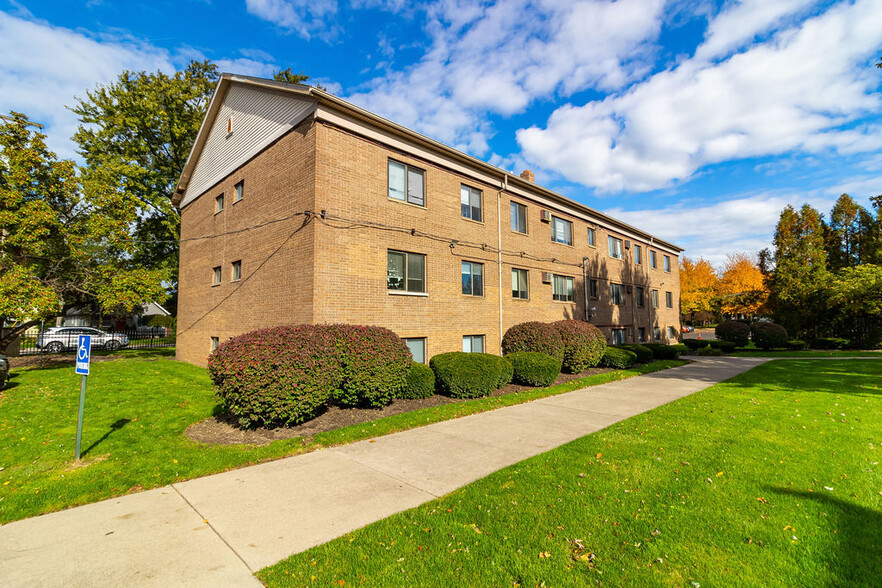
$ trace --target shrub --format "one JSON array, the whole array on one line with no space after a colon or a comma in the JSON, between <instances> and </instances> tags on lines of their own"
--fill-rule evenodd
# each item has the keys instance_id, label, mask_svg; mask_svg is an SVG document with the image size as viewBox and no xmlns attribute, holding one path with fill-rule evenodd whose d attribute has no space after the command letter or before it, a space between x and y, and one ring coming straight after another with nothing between
<instances>
[{"instance_id":1,"label":"shrub","mask_svg":"<svg viewBox=\"0 0 882 588\"><path fill-rule=\"evenodd\" d=\"M605 349L602 360L602 366L619 369L626 369L634 365L637 359L637 355L633 352L624 349L613 347L609 347Z\"/></svg>"},{"instance_id":2,"label":"shrub","mask_svg":"<svg viewBox=\"0 0 882 588\"><path fill-rule=\"evenodd\" d=\"M642 344L620 344L613 347L627 350L635 353L637 362L642 363L646 363L653 360L653 354L651 350Z\"/></svg>"},{"instance_id":3,"label":"shrub","mask_svg":"<svg viewBox=\"0 0 882 588\"><path fill-rule=\"evenodd\" d=\"M833 338L817 338L811 341L811 348L816 349L842 349L847 348L850 344L850 339L831 337Z\"/></svg>"},{"instance_id":4,"label":"shrub","mask_svg":"<svg viewBox=\"0 0 882 588\"><path fill-rule=\"evenodd\" d=\"M420 399L430 397L434 395L435 385L435 375L431 368L427 365L420 363L412 362L408 369L406 379L406 386L400 396L400 398L409 399Z\"/></svg>"},{"instance_id":5,"label":"shrub","mask_svg":"<svg viewBox=\"0 0 882 588\"><path fill-rule=\"evenodd\" d=\"M208 358L208 372L214 384L222 409L234 416L242 427L275 426L299 424L314 417L329 400L342 380L342 368L332 335L327 329L310 325L278 327L250 332L222 343Z\"/></svg>"},{"instance_id":6,"label":"shrub","mask_svg":"<svg viewBox=\"0 0 882 588\"><path fill-rule=\"evenodd\" d=\"M317 326L331 331L340 354L340 359L343 372L341 382L334 394L334 401L343 406L366 406L378 408L389 404L393 398L400 396L406 386L407 369L412 361L405 342L391 331L381 327L338 324Z\"/></svg>"},{"instance_id":7,"label":"shrub","mask_svg":"<svg viewBox=\"0 0 882 588\"><path fill-rule=\"evenodd\" d=\"M700 348L694 350L693 354L697 356L720 356L724 353L719 349L714 349L711 345L707 345L706 347Z\"/></svg>"},{"instance_id":8,"label":"shrub","mask_svg":"<svg viewBox=\"0 0 882 588\"><path fill-rule=\"evenodd\" d=\"M809 344L802 340L792 340L787 342L786 346L788 350L793 350L800 351L809 349Z\"/></svg>"},{"instance_id":9,"label":"shrub","mask_svg":"<svg viewBox=\"0 0 882 588\"><path fill-rule=\"evenodd\" d=\"M450 352L436 355L431 359L429 364L435 375L437 389L443 394L456 398L473 398L488 395L498 388L503 386L509 382L512 375L512 365L504 358L490 354L478 353Z\"/></svg>"},{"instance_id":10,"label":"shrub","mask_svg":"<svg viewBox=\"0 0 882 588\"><path fill-rule=\"evenodd\" d=\"M702 349L709 346L713 349L719 350L725 353L729 353L735 350L737 346L734 342L719 340L710 340L688 339L684 339L683 343L688 349L693 350Z\"/></svg>"},{"instance_id":11,"label":"shrub","mask_svg":"<svg viewBox=\"0 0 882 588\"><path fill-rule=\"evenodd\" d=\"M515 352L504 357L509 361L513 368L513 382L530 386L548 386L556 379L560 372L562 366L561 361L550 356L536 352Z\"/></svg>"},{"instance_id":12,"label":"shrub","mask_svg":"<svg viewBox=\"0 0 882 588\"><path fill-rule=\"evenodd\" d=\"M745 323L737 321L727 321L718 325L715 329L715 334L718 339L734 342L739 348L748 345L750 333L750 327Z\"/></svg>"},{"instance_id":13,"label":"shrub","mask_svg":"<svg viewBox=\"0 0 882 588\"><path fill-rule=\"evenodd\" d=\"M517 324L508 329L502 340L503 355L521 351L544 353L559 360L563 360L564 348L560 333L555 327L547 323L533 321Z\"/></svg>"},{"instance_id":14,"label":"shrub","mask_svg":"<svg viewBox=\"0 0 882 588\"><path fill-rule=\"evenodd\" d=\"M562 320L551 324L559 332L563 346L562 369L569 373L578 373L587 368L597 366L600 362L607 345L605 336L597 327L584 321L574 320Z\"/></svg>"},{"instance_id":15,"label":"shrub","mask_svg":"<svg viewBox=\"0 0 882 588\"><path fill-rule=\"evenodd\" d=\"M643 345L651 350L655 359L660 360L664 360L677 359L681 353L685 353L689 350L685 345L681 344L670 345L659 343L648 343Z\"/></svg>"},{"instance_id":16,"label":"shrub","mask_svg":"<svg viewBox=\"0 0 882 588\"><path fill-rule=\"evenodd\" d=\"M770 322L756 322L751 325L751 331L752 339L757 347L765 350L786 347L788 340L788 335L786 330L783 326Z\"/></svg>"}]
</instances>

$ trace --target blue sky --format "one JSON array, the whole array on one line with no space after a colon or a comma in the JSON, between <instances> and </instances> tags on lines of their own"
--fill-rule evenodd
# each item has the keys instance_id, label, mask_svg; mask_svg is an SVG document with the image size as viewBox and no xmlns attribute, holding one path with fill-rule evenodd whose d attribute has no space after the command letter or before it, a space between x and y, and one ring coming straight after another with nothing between
<instances>
[{"instance_id":1,"label":"blue sky","mask_svg":"<svg viewBox=\"0 0 882 588\"><path fill-rule=\"evenodd\" d=\"M155 0L151 2L0 0L0 111L18 110L45 124L51 147L64 157L76 157L70 139L77 122L65 107L98 83L112 81L123 68L172 71L192 58L215 60L223 71L263 76L287 67L307 73L337 95L510 171L535 170L537 182L682 245L690 257L703 256L720 266L729 252L754 252L768 245L781 207L808 202L827 212L838 194L847 192L862 203L882 191L882 70L873 67L882 55L882 0L841 1L781 0L708 1L698 0L539 1L485 2L442 0L420 4L401 0Z\"/></svg>"}]
</instances>

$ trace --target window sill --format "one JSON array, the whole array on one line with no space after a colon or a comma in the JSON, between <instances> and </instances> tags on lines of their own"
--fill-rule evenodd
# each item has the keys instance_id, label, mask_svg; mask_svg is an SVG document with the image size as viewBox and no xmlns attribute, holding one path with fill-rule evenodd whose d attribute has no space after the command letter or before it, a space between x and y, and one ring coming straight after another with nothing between
<instances>
[{"instance_id":1,"label":"window sill","mask_svg":"<svg viewBox=\"0 0 882 588\"><path fill-rule=\"evenodd\" d=\"M514 234L523 236L528 237L529 235L529 233L527 232L523 232L512 229L510 229L510 232Z\"/></svg>"},{"instance_id":2,"label":"window sill","mask_svg":"<svg viewBox=\"0 0 882 588\"><path fill-rule=\"evenodd\" d=\"M467 217L461 216L462 221L463 220L483 226L485 224L484 221L477 221L473 219Z\"/></svg>"},{"instance_id":3,"label":"window sill","mask_svg":"<svg viewBox=\"0 0 882 588\"><path fill-rule=\"evenodd\" d=\"M572 248L575 248L573 244L570 244L563 242L556 241L552 240L552 243L558 245L564 246Z\"/></svg>"},{"instance_id":4,"label":"window sill","mask_svg":"<svg viewBox=\"0 0 882 588\"><path fill-rule=\"evenodd\" d=\"M427 209L426 205L420 205L409 202L405 200L400 200L386 196L388 201L406 205L412 207L424 210L428 210Z\"/></svg>"},{"instance_id":5,"label":"window sill","mask_svg":"<svg viewBox=\"0 0 882 588\"><path fill-rule=\"evenodd\" d=\"M214 212L214 216L216 216L220 214L224 211L222 208L221 210L217 210Z\"/></svg>"},{"instance_id":6,"label":"window sill","mask_svg":"<svg viewBox=\"0 0 882 588\"><path fill-rule=\"evenodd\" d=\"M392 290L387 290L387 294L397 296L407 296L424 297L428 297L428 293L413 292Z\"/></svg>"},{"instance_id":7,"label":"window sill","mask_svg":"<svg viewBox=\"0 0 882 588\"><path fill-rule=\"evenodd\" d=\"M515 301L525 302L529 302L530 299L528 298L513 297L512 300Z\"/></svg>"},{"instance_id":8,"label":"window sill","mask_svg":"<svg viewBox=\"0 0 882 588\"><path fill-rule=\"evenodd\" d=\"M575 300L571 301L567 301L553 300L553 303L562 304L576 304Z\"/></svg>"},{"instance_id":9,"label":"window sill","mask_svg":"<svg viewBox=\"0 0 882 588\"><path fill-rule=\"evenodd\" d=\"M611 256L608 256L609 259L624 263L624 258L619 258Z\"/></svg>"},{"instance_id":10,"label":"window sill","mask_svg":"<svg viewBox=\"0 0 882 588\"><path fill-rule=\"evenodd\" d=\"M241 278L237 279L230 280L231 283L236 283L241 282Z\"/></svg>"}]
</instances>

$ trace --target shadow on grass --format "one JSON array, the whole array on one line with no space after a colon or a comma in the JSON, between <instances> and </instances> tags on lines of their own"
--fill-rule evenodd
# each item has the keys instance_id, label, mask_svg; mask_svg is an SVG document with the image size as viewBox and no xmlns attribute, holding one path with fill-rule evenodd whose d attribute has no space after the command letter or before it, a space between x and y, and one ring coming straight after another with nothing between
<instances>
[{"instance_id":1,"label":"shadow on grass","mask_svg":"<svg viewBox=\"0 0 882 588\"><path fill-rule=\"evenodd\" d=\"M868 585L866 580L874 578L878 581L882 576L882 513L838 498L829 493L821 492L816 493L794 490L789 488L766 486L768 490L782 496L796 499L813 501L822 504L829 509L826 514L835 520L836 534L831 542L837 552L830 554L831 570L836 577L835 585L848 586Z\"/></svg>"},{"instance_id":2,"label":"shadow on grass","mask_svg":"<svg viewBox=\"0 0 882 588\"><path fill-rule=\"evenodd\" d=\"M822 362L814 360L782 360L765 364L762 368L762 372L747 372L737 381L740 385L750 388L770 382L776 385L785 385L796 391L830 393L841 395L874 397L882 394L882 379L882 363L874 361L861 361L845 360L841 363L826 360Z\"/></svg>"},{"instance_id":3,"label":"shadow on grass","mask_svg":"<svg viewBox=\"0 0 882 588\"><path fill-rule=\"evenodd\" d=\"M122 418L111 424L110 428L104 435L83 451L80 456L84 456L90 452L104 441L112 434L116 431L121 429L132 420L127 418Z\"/></svg>"}]
</instances>

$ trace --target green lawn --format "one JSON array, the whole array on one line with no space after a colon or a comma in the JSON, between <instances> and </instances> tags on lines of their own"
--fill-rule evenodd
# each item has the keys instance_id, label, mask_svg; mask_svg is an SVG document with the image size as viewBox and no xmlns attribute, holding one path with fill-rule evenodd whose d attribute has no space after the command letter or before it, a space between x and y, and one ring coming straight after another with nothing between
<instances>
[{"instance_id":1,"label":"green lawn","mask_svg":"<svg viewBox=\"0 0 882 588\"><path fill-rule=\"evenodd\" d=\"M882 573L882 379L882 362L789 360L768 363L734 379L500 471L447 496L343 536L258 573L269 586L584 586L595 583L616 586L878 586Z\"/></svg>"},{"instance_id":2,"label":"green lawn","mask_svg":"<svg viewBox=\"0 0 882 588\"><path fill-rule=\"evenodd\" d=\"M73 365L52 365L42 368L14 369L11 387L0 393L0 524L10 521L284 456L375 436L610 381L670 367L683 362L658 362L633 369L601 374L564 385L496 398L488 398L418 410L303 438L278 441L266 446L207 446L190 441L183 432L191 424L211 416L216 404L206 370L170 359L168 350L129 350L121 353L121 360L94 362L88 382L81 464L73 462L80 378L74 374Z\"/></svg>"},{"instance_id":3,"label":"green lawn","mask_svg":"<svg viewBox=\"0 0 882 588\"><path fill-rule=\"evenodd\" d=\"M735 357L782 357L786 358L803 357L838 357L843 358L848 357L871 358L877 358L882 359L882 351L836 350L809 350L797 351L779 350L763 351L758 349L747 351L737 351L727 355Z\"/></svg>"}]
</instances>

